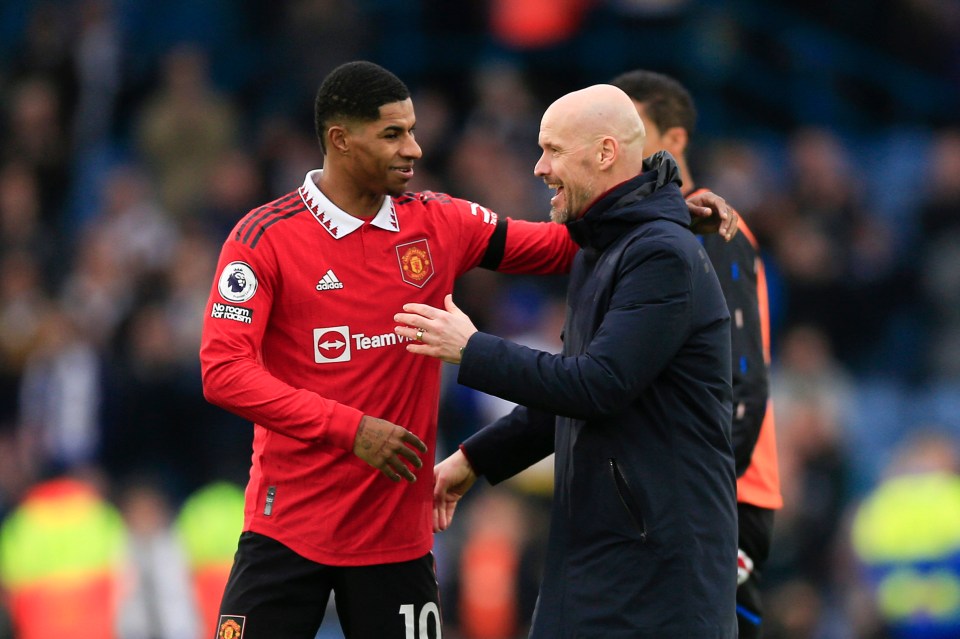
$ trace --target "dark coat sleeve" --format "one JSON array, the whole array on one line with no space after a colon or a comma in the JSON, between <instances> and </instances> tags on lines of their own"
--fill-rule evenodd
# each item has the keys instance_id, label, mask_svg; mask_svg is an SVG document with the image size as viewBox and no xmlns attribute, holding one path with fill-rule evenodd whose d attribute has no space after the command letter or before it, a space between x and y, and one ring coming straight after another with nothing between
<instances>
[{"instance_id":1,"label":"dark coat sleeve","mask_svg":"<svg viewBox=\"0 0 960 639\"><path fill-rule=\"evenodd\" d=\"M462 359L458 379L462 384L516 403L559 415L580 419L593 419L613 415L632 403L669 363L689 336L692 310L690 280L687 263L673 246L659 242L640 250L628 250L624 252L607 310L584 353L576 356L556 355L534 350L488 334L476 333L470 338Z\"/></svg>"},{"instance_id":2,"label":"dark coat sleeve","mask_svg":"<svg viewBox=\"0 0 960 639\"><path fill-rule=\"evenodd\" d=\"M520 472L554 452L555 434L555 418L553 414L518 405L513 411L485 427L464 441L460 448L477 474L485 476L491 484L496 484Z\"/></svg>"},{"instance_id":3,"label":"dark coat sleeve","mask_svg":"<svg viewBox=\"0 0 960 639\"><path fill-rule=\"evenodd\" d=\"M739 233L729 244L716 236L704 237L704 245L717 273L731 315L731 345L733 408L732 434L737 476L741 476L749 466L767 408L769 393L768 365L764 356L763 339L758 299L758 279L755 265L760 256L744 233Z\"/></svg>"}]
</instances>

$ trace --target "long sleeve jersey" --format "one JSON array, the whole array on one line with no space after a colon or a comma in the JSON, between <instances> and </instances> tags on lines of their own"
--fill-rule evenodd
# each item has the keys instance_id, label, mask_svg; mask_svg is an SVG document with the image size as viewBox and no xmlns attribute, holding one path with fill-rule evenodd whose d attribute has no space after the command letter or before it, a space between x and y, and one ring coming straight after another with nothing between
<instances>
[{"instance_id":1,"label":"long sleeve jersey","mask_svg":"<svg viewBox=\"0 0 960 639\"><path fill-rule=\"evenodd\" d=\"M408 301L440 306L459 275L479 265L504 272L554 274L567 272L577 248L562 225L502 219L484 206L427 191L385 198L379 213L365 221L338 209L315 185L320 171L311 171L299 189L254 210L239 221L224 243L206 310L200 355L206 399L254 423L252 464L246 494L244 528L274 538L308 559L328 565L366 565L411 560L428 552L432 544L432 470L435 451L441 363L437 360L407 353L404 340L395 334L393 317ZM410 430L429 446L415 483L393 482L352 454L355 435L363 414L390 420Z\"/></svg>"}]
</instances>

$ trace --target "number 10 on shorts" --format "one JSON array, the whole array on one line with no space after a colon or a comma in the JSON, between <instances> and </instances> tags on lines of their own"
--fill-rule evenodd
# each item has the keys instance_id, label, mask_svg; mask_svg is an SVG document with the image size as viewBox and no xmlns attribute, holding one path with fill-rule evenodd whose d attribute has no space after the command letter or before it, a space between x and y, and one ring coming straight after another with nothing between
<instances>
[{"instance_id":1,"label":"number 10 on shorts","mask_svg":"<svg viewBox=\"0 0 960 639\"><path fill-rule=\"evenodd\" d=\"M406 639L429 639L428 629L431 616L433 619L433 624L436 629L436 639L441 639L441 628L439 612L437 604L433 602L427 602L420 611L418 619L416 613L415 606L412 604L400 605L399 614L403 615L406 631ZM415 621L419 622L415 628Z\"/></svg>"}]
</instances>

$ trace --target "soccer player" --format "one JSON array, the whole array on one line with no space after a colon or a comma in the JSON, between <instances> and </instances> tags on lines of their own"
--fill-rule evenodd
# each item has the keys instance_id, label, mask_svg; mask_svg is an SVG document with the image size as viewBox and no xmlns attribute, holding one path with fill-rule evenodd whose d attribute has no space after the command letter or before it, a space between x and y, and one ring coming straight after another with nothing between
<instances>
[{"instance_id":1,"label":"soccer player","mask_svg":"<svg viewBox=\"0 0 960 639\"><path fill-rule=\"evenodd\" d=\"M760 638L762 617L759 580L771 546L774 511L782 507L776 450L773 408L769 398L769 315L766 279L757 241L741 217L737 236L727 243L712 237L702 237L703 244L717 273L733 320L731 330L733 373L733 411L732 432L736 460L739 533L737 611L740 639ZM645 155L667 150L676 158L681 173L684 194L688 196L698 192L686 160L687 147L696 123L696 109L690 93L672 77L645 70L633 70L617 76L612 82L631 97L646 127Z\"/></svg>"},{"instance_id":2,"label":"soccer player","mask_svg":"<svg viewBox=\"0 0 960 639\"><path fill-rule=\"evenodd\" d=\"M332 591L345 635L353 639L427 639L441 636L439 597L431 548L432 466L435 452L440 362L409 355L393 329L393 314L410 300L439 305L461 274L477 266L510 273L567 273L577 248L563 227L507 219L478 204L435 192L405 192L421 150L414 137L415 115L408 88L391 72L369 62L351 62L334 69L322 82L315 101L315 122L325 168L309 172L299 188L250 212L238 222L224 243L206 311L201 349L204 394L209 401L254 422L252 468L247 488L243 532L221 605L218 628L221 637L313 639ZM732 235L734 219L724 219L719 232Z\"/></svg>"}]
</instances>

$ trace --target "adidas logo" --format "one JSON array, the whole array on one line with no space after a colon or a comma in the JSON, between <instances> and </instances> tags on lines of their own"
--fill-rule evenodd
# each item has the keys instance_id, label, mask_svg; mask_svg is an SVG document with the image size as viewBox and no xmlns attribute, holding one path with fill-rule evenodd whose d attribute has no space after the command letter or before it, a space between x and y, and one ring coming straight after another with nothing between
<instances>
[{"instance_id":1,"label":"adidas logo","mask_svg":"<svg viewBox=\"0 0 960 639\"><path fill-rule=\"evenodd\" d=\"M330 268L316 286L316 290L320 291L341 289L345 288L343 284Z\"/></svg>"}]
</instances>

